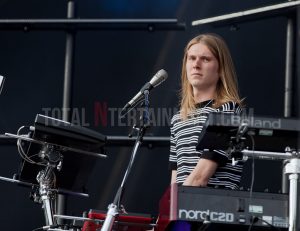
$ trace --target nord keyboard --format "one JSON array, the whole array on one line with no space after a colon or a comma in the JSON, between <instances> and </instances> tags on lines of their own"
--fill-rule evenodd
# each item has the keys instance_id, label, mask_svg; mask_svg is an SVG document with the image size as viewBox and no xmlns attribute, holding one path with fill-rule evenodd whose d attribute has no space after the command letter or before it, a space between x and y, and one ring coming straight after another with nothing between
<instances>
[{"instance_id":1,"label":"nord keyboard","mask_svg":"<svg viewBox=\"0 0 300 231\"><path fill-rule=\"evenodd\" d=\"M227 231L226 227L232 230L247 230L251 224L254 230L268 230L271 226L285 230L288 226L288 195L282 194L277 194L253 192L250 200L250 193L245 191L238 191L230 190L179 186L173 184L165 193L161 199L160 204L158 221L156 230L160 231L167 230L171 223L179 220L202 223L211 223L222 228Z\"/></svg>"}]
</instances>

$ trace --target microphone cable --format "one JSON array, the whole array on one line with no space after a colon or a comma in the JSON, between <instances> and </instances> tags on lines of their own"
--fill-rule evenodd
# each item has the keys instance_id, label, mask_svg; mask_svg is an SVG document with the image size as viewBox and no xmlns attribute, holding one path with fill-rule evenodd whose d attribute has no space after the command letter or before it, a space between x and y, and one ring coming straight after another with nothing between
<instances>
[{"instance_id":1,"label":"microphone cable","mask_svg":"<svg viewBox=\"0 0 300 231\"><path fill-rule=\"evenodd\" d=\"M251 140L252 144L252 152L253 150L252 156L251 171L252 169L251 176L250 190L249 199L249 208L250 210L251 201L252 203L253 190L255 178L255 160L254 156L255 146L255 142L252 134L248 134ZM252 227L254 223L258 221L254 219L253 218L250 227L249 225L248 231L251 231ZM251 210L250 212L252 212Z\"/></svg>"}]
</instances>

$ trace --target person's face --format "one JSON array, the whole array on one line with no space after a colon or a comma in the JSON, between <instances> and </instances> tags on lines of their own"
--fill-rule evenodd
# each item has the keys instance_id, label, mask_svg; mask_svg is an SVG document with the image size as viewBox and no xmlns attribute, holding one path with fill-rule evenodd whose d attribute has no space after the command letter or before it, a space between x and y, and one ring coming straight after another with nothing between
<instances>
[{"instance_id":1,"label":"person's face","mask_svg":"<svg viewBox=\"0 0 300 231\"><path fill-rule=\"evenodd\" d=\"M215 88L219 79L219 66L218 62L216 58L208 48L207 46L201 43L198 43L193 45L189 48L187 52L186 71L187 77L189 82L192 86L194 90L204 90L210 88Z\"/></svg>"}]
</instances>

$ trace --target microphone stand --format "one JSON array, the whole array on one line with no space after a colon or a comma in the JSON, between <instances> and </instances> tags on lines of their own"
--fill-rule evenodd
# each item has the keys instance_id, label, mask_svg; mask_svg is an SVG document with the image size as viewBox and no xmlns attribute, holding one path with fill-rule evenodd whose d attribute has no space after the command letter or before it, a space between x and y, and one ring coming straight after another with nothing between
<instances>
[{"instance_id":1,"label":"microphone stand","mask_svg":"<svg viewBox=\"0 0 300 231\"><path fill-rule=\"evenodd\" d=\"M134 146L128 166L120 186L115 196L113 203L111 203L108 207L108 211L104 222L102 226L101 231L111 231L115 220L117 216L118 216L120 212L124 212L124 208L120 205L125 187L126 181L133 165L136 155L138 148L141 146L146 129L149 127L149 90L146 90L143 92L144 96L144 107L143 114L141 120L141 124L140 128L135 128L135 126L132 128L137 130L139 132L138 133Z\"/></svg>"}]
</instances>

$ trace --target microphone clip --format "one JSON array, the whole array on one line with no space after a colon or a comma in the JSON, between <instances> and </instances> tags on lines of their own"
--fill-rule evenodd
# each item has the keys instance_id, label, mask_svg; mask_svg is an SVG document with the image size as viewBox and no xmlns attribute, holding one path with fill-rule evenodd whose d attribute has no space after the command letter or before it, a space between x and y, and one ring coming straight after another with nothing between
<instances>
[{"instance_id":1,"label":"microphone clip","mask_svg":"<svg viewBox=\"0 0 300 231\"><path fill-rule=\"evenodd\" d=\"M149 127L150 125L150 119L149 104L150 104L149 101L149 90L144 90L143 92L144 96L143 107L143 112L141 116L141 125L145 127Z\"/></svg>"}]
</instances>

